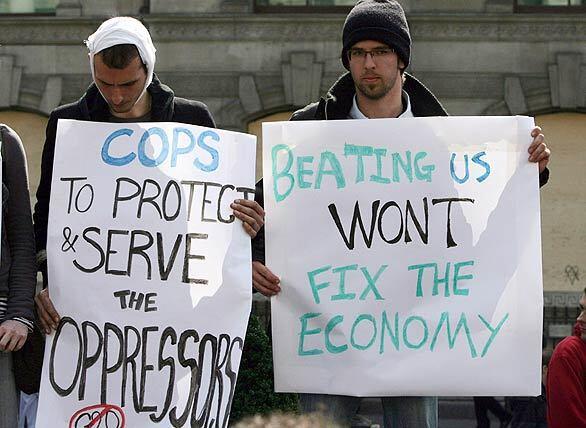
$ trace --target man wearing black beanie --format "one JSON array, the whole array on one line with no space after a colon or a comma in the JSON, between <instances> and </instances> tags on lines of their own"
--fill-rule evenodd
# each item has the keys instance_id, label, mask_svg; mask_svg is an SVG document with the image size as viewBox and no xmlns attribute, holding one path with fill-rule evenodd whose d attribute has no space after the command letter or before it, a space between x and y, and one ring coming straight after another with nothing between
<instances>
[{"instance_id":1,"label":"man wearing black beanie","mask_svg":"<svg viewBox=\"0 0 586 428\"><path fill-rule=\"evenodd\" d=\"M405 71L411 60L411 37L405 14L400 4L393 0L360 0L347 16L343 30L341 60L348 72L341 76L322 99L294 113L291 120L324 120L421 117L426 116L446 116L447 112L433 94L420 82ZM437 428L437 397L382 397L385 427L416 428ZM360 403L360 397L319 394L300 394L300 404L302 412L324 411L343 426L348 426ZM253 287L266 296L273 296L280 292L279 279L264 264L264 228L253 241ZM537 126L532 132L533 141L529 148L529 161L539 163L540 185L544 185L548 180L549 172L546 167L551 153L540 130ZM257 184L255 199L262 204L262 180Z\"/></svg>"}]
</instances>

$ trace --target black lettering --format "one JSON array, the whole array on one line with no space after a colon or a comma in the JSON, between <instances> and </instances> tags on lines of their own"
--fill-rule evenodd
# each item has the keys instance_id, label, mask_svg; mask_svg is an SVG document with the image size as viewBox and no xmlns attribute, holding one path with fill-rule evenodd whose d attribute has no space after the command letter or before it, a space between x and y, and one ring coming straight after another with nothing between
<instances>
[{"instance_id":1,"label":"black lettering","mask_svg":"<svg viewBox=\"0 0 586 428\"><path fill-rule=\"evenodd\" d=\"M114 297L118 297L120 299L120 303L121 309L125 309L127 308L126 297L130 294L130 290L122 290L113 293Z\"/></svg>"},{"instance_id":2,"label":"black lettering","mask_svg":"<svg viewBox=\"0 0 586 428\"><path fill-rule=\"evenodd\" d=\"M177 417L177 406L173 407L169 414L169 419L173 427L184 427L194 402L194 400L197 401L197 396L201 383L201 372L198 368L198 365L196 360L192 358L185 358L186 343L189 338L193 338L194 343L199 342L199 336L196 330L184 330L179 338L178 347L178 360L181 366L186 368L190 368L191 373L189 394L187 400L185 408L181 415Z\"/></svg>"},{"instance_id":3,"label":"black lettering","mask_svg":"<svg viewBox=\"0 0 586 428\"><path fill-rule=\"evenodd\" d=\"M175 220L178 216L180 212L181 204L182 200L181 196L182 196L180 187L178 183L172 180L170 180L167 184L164 191L163 196L162 209L163 207L163 215L166 221L171 221ZM169 191L172 187L175 191L175 194L177 198L177 207L175 213L172 215L168 215L167 210L167 200L169 195Z\"/></svg>"},{"instance_id":4,"label":"black lettering","mask_svg":"<svg viewBox=\"0 0 586 428\"><path fill-rule=\"evenodd\" d=\"M428 243L429 230L428 229L428 202L427 197L423 198L424 216L425 231L423 230L419 221L415 215L413 207L410 201L408 199L406 204L405 227L405 242L407 243L412 241L409 232L409 218L412 219L414 224L423 243L426 244Z\"/></svg>"},{"instance_id":5,"label":"black lettering","mask_svg":"<svg viewBox=\"0 0 586 428\"><path fill-rule=\"evenodd\" d=\"M121 402L121 407L125 406L126 385L128 374L128 364L132 365L131 366L133 380L132 387L132 392L134 408L137 413L140 411L139 409L137 385L138 381L136 359L141 349L141 339L139 330L132 326L125 326L124 331L124 360L122 368ZM135 349L129 355L129 332L133 331L136 341Z\"/></svg>"},{"instance_id":6,"label":"black lettering","mask_svg":"<svg viewBox=\"0 0 586 428\"><path fill-rule=\"evenodd\" d=\"M105 256L104 252L99 244L87 235L92 232L100 235L101 231L98 227L88 227L83 231L82 235L83 239L87 242L99 252L100 258L99 262L93 267L87 268L81 265L77 260L73 260L73 265L81 271L85 273L93 273L101 269L105 262Z\"/></svg>"},{"instance_id":7,"label":"black lettering","mask_svg":"<svg viewBox=\"0 0 586 428\"><path fill-rule=\"evenodd\" d=\"M154 366L150 364L147 364L146 357L147 357L148 341L148 333L159 331L159 328L155 326L148 327L144 327L142 330L142 343L143 351L142 349L141 369L140 394L139 400L141 412L156 412L158 407L156 406L144 406L145 390L147 373L154 370Z\"/></svg>"},{"instance_id":8,"label":"black lettering","mask_svg":"<svg viewBox=\"0 0 586 428\"><path fill-rule=\"evenodd\" d=\"M329 211L334 221L339 232L343 239L345 244L349 250L354 250L354 244L356 225L358 223L360 227L365 245L369 248L371 247L372 243L380 200L377 200L372 203L370 230L367 235L362 219L358 200L355 204L352 221L349 235L347 236L341 223L335 204L333 203L328 206Z\"/></svg>"},{"instance_id":9,"label":"black lettering","mask_svg":"<svg viewBox=\"0 0 586 428\"><path fill-rule=\"evenodd\" d=\"M63 177L59 180L63 182L68 182L70 183L69 187L69 191L68 204L67 214L71 214L71 207L73 198L74 184L77 181L87 180L87 177Z\"/></svg>"},{"instance_id":10,"label":"black lettering","mask_svg":"<svg viewBox=\"0 0 586 428\"><path fill-rule=\"evenodd\" d=\"M157 182L151 179L145 179L143 183L143 187L142 188L138 205L137 216L140 219L142 215L142 207L144 203L151 204L155 209L159 215L159 218L162 219L163 218L161 210L155 200L158 198L161 193L161 188ZM156 191L155 195L149 196L145 196L147 189L149 183L155 186Z\"/></svg>"},{"instance_id":11,"label":"black lettering","mask_svg":"<svg viewBox=\"0 0 586 428\"><path fill-rule=\"evenodd\" d=\"M145 299L145 312L153 312L158 310L158 309L155 305L155 297L157 297L157 293L147 293Z\"/></svg>"},{"instance_id":12,"label":"black lettering","mask_svg":"<svg viewBox=\"0 0 586 428\"><path fill-rule=\"evenodd\" d=\"M220 183L206 182L204 183L203 184L203 200L201 208L201 221L204 222L214 222L218 221L214 218L206 218L205 215L205 211L206 205L210 205L212 201L207 199L207 194L208 186L215 187L221 187Z\"/></svg>"},{"instance_id":13,"label":"black lettering","mask_svg":"<svg viewBox=\"0 0 586 428\"><path fill-rule=\"evenodd\" d=\"M197 185L201 185L204 183L199 181L194 181L184 180L180 182L183 185L188 185L189 187L188 209L188 213L187 218L188 222L191 218L191 214L195 190L195 186Z\"/></svg>"},{"instance_id":14,"label":"black lettering","mask_svg":"<svg viewBox=\"0 0 586 428\"><path fill-rule=\"evenodd\" d=\"M162 371L165 367L169 367L169 381L162 410L158 417L154 412L149 416L152 421L157 423L162 421L167 413L170 407L173 395L173 390L175 383L175 360L171 357L162 358L166 342L169 338L172 345L176 345L177 341L177 335L175 331L172 327L166 327L162 334L159 347L159 371Z\"/></svg>"},{"instance_id":15,"label":"black lettering","mask_svg":"<svg viewBox=\"0 0 586 428\"><path fill-rule=\"evenodd\" d=\"M194 239L208 239L208 234L190 233L186 235L185 246L185 250L183 270L183 277L182 281L185 283L203 284L204 285L208 283L208 280L204 279L195 279L189 277L189 261L193 259L198 260L205 260L205 256L201 255L197 255L191 254L191 241Z\"/></svg>"},{"instance_id":16,"label":"black lettering","mask_svg":"<svg viewBox=\"0 0 586 428\"><path fill-rule=\"evenodd\" d=\"M135 310L139 310L142 306L142 305L144 298L144 294L138 292L132 291L130 295L129 301L128 306L129 304L129 308L134 308Z\"/></svg>"},{"instance_id":17,"label":"black lettering","mask_svg":"<svg viewBox=\"0 0 586 428\"><path fill-rule=\"evenodd\" d=\"M124 276L128 275L128 271L110 269L110 256L118 253L119 252L111 249L112 243L112 237L115 235L128 235L130 231L124 230L108 230L107 241L106 255L105 268L105 273L120 276Z\"/></svg>"},{"instance_id":18,"label":"black lettering","mask_svg":"<svg viewBox=\"0 0 586 428\"><path fill-rule=\"evenodd\" d=\"M165 281L169 279L168 278L172 269L183 237L184 235L178 234L170 254L168 263L165 267L165 261L163 243L163 235L157 231L157 241L158 267L161 280Z\"/></svg>"},{"instance_id":19,"label":"black lettering","mask_svg":"<svg viewBox=\"0 0 586 428\"><path fill-rule=\"evenodd\" d=\"M237 377L237 373L232 367L232 354L237 344L241 355L243 350L244 340L240 337L235 337L231 344L227 361L226 366L226 375L230 381L230 391L227 404L226 405L226 410L222 424L222 428L226 428L228 425L229 415L230 409L231 409L235 391Z\"/></svg>"},{"instance_id":20,"label":"black lettering","mask_svg":"<svg viewBox=\"0 0 586 428\"><path fill-rule=\"evenodd\" d=\"M253 195L254 198L255 190L254 188L243 187L239 187L235 189L237 190L235 191L243 193L243 199L249 199L249 195Z\"/></svg>"},{"instance_id":21,"label":"black lettering","mask_svg":"<svg viewBox=\"0 0 586 428\"><path fill-rule=\"evenodd\" d=\"M235 220L235 216L232 214L229 215L228 219L223 218L222 214L221 213L222 200L224 193L227 189L233 190L236 188L232 185L228 184L223 186L222 187L219 193L217 211L217 217L220 222L228 224L233 222Z\"/></svg>"},{"instance_id":22,"label":"black lettering","mask_svg":"<svg viewBox=\"0 0 586 428\"><path fill-rule=\"evenodd\" d=\"M209 426L207 422L209 418L215 387L215 367L217 366L218 354L218 339L214 336L210 334L206 334L201 340L199 347L198 361L200 369L200 385L206 366L204 363L207 354L206 345L209 344L211 349L210 349L209 380L207 394L205 400L202 404L200 413L198 413L199 393L201 391L198 386L198 392L194 401L194 408L191 417L191 426Z\"/></svg>"},{"instance_id":23,"label":"black lettering","mask_svg":"<svg viewBox=\"0 0 586 428\"><path fill-rule=\"evenodd\" d=\"M118 203L121 201L127 201L132 199L138 196L141 192L141 188L139 184L135 181L130 178L121 177L116 180L116 187L113 206L113 213L112 215L114 219L117 217L118 207ZM120 196L120 188L122 182L126 182L135 186L136 190L133 194L125 196Z\"/></svg>"},{"instance_id":24,"label":"black lettering","mask_svg":"<svg viewBox=\"0 0 586 428\"><path fill-rule=\"evenodd\" d=\"M83 346L82 343L82 336L77 324L71 317L62 317L57 328L50 352L49 369L49 381L55 392L62 397L68 396L74 389L79 377L81 371ZM78 344L79 342L76 370L72 380L71 385L66 388L61 388L57 383L55 376L55 356L57 344L59 343L59 339L65 325L71 324L75 328L78 338Z\"/></svg>"},{"instance_id":25,"label":"black lettering","mask_svg":"<svg viewBox=\"0 0 586 428\"><path fill-rule=\"evenodd\" d=\"M143 230L133 230L131 233L130 243L128 255L127 274L130 277L132 270L132 262L135 255L140 255L145 260L147 267L147 278L149 281L152 277L152 268L150 259L148 255L145 251L151 247L154 241L153 237L149 231ZM142 245L136 245L135 241L137 236L143 236L147 238L147 242Z\"/></svg>"},{"instance_id":26,"label":"black lettering","mask_svg":"<svg viewBox=\"0 0 586 428\"><path fill-rule=\"evenodd\" d=\"M455 247L457 244L454 240L451 231L451 206L453 202L469 202L474 203L474 199L466 198L442 198L438 199L432 199L432 204L434 205L447 202L448 203L447 214L447 231L446 238L447 248Z\"/></svg>"},{"instance_id":27,"label":"black lettering","mask_svg":"<svg viewBox=\"0 0 586 428\"><path fill-rule=\"evenodd\" d=\"M103 337L101 332L97 325L89 321L82 322L83 350L82 366L79 384L79 389L78 398L80 401L84 400L86 380L86 375L87 369L93 366L98 361L103 345ZM97 343L96 350L90 357L88 354L88 344L89 340L88 333L88 327L95 331L97 338Z\"/></svg>"},{"instance_id":28,"label":"black lettering","mask_svg":"<svg viewBox=\"0 0 586 428\"><path fill-rule=\"evenodd\" d=\"M384 204L379 212L378 223L377 225L379 234L382 240L389 244L395 244L402 238L404 226L402 210L395 201L389 201ZM382 225L383 219L385 212L391 207L396 207L399 213L400 226L399 230L396 236L392 239L387 239L383 231L383 227Z\"/></svg>"},{"instance_id":29,"label":"black lettering","mask_svg":"<svg viewBox=\"0 0 586 428\"><path fill-rule=\"evenodd\" d=\"M113 373L120 368L124 360L123 350L124 348L124 340L122 331L114 324L106 322L104 326L104 334L102 366L101 379L101 387L100 404L107 404L107 375ZM117 337L119 344L119 353L117 361L112 366L108 366L109 361L108 360L109 343L111 339L110 331Z\"/></svg>"}]
</instances>

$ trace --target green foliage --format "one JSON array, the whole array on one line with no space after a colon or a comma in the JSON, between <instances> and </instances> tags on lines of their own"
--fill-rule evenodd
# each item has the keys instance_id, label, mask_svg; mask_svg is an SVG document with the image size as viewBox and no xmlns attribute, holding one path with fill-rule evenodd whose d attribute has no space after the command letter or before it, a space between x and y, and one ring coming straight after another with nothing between
<instances>
[{"instance_id":1,"label":"green foliage","mask_svg":"<svg viewBox=\"0 0 586 428\"><path fill-rule=\"evenodd\" d=\"M272 349L269 338L261 325L257 316L251 314L248 325L232 407L230 419L231 425L245 417L260 414L268 414L276 411L289 412L297 411L298 403L296 394L274 393L274 383Z\"/></svg>"}]
</instances>

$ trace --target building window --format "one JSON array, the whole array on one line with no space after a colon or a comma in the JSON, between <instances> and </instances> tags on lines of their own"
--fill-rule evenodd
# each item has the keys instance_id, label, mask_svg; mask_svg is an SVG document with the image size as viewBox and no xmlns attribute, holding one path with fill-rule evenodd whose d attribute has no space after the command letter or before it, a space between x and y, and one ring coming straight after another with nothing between
<instances>
[{"instance_id":1,"label":"building window","mask_svg":"<svg viewBox=\"0 0 586 428\"><path fill-rule=\"evenodd\" d=\"M255 0L255 10L259 12L337 12L344 13L350 10L356 2L356 0Z\"/></svg>"},{"instance_id":2,"label":"building window","mask_svg":"<svg viewBox=\"0 0 586 428\"><path fill-rule=\"evenodd\" d=\"M256 180L259 180L262 176L262 122L288 121L294 111L285 111L268 115L248 123L247 130L248 133L257 136L256 168Z\"/></svg>"},{"instance_id":3,"label":"building window","mask_svg":"<svg viewBox=\"0 0 586 428\"><path fill-rule=\"evenodd\" d=\"M545 12L576 13L582 13L586 12L586 0L515 0L515 11L523 13L529 12L541 13Z\"/></svg>"},{"instance_id":4,"label":"building window","mask_svg":"<svg viewBox=\"0 0 586 428\"><path fill-rule=\"evenodd\" d=\"M0 0L0 14L54 14L58 0Z\"/></svg>"}]
</instances>

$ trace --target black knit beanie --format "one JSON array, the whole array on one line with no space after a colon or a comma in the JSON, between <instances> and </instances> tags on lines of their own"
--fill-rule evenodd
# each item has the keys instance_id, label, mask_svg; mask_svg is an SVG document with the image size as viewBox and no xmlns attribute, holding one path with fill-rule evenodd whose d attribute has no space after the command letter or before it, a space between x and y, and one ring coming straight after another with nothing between
<instances>
[{"instance_id":1,"label":"black knit beanie","mask_svg":"<svg viewBox=\"0 0 586 428\"><path fill-rule=\"evenodd\" d=\"M410 61L411 41L409 29L403 9L397 1L391 0L360 0L349 13L345 21L343 29L343 38L342 61L345 67L349 70L348 59L348 50L355 44L364 40L375 40L386 44L394 49L407 68Z\"/></svg>"}]
</instances>

